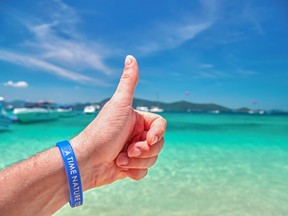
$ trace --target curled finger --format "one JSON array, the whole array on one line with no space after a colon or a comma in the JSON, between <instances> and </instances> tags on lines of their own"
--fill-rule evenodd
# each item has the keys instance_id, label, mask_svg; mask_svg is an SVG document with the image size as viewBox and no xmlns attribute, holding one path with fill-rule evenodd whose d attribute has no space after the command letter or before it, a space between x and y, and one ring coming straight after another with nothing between
<instances>
[{"instance_id":1,"label":"curled finger","mask_svg":"<svg viewBox=\"0 0 288 216\"><path fill-rule=\"evenodd\" d=\"M120 153L116 159L116 163L118 167L122 168L135 169L146 169L151 167L156 163L158 156L156 156L148 158L129 158L127 154L123 152L121 153Z\"/></svg>"},{"instance_id":2,"label":"curled finger","mask_svg":"<svg viewBox=\"0 0 288 216\"><path fill-rule=\"evenodd\" d=\"M148 169L130 169L126 171L124 171L126 175L130 178L134 180L139 180L143 178L147 175L148 171Z\"/></svg>"},{"instance_id":3,"label":"curled finger","mask_svg":"<svg viewBox=\"0 0 288 216\"><path fill-rule=\"evenodd\" d=\"M164 138L161 138L156 144L152 145L150 145L145 141L136 142L128 146L127 153L129 157L144 158L148 158L153 157L159 155L159 154L162 149L164 145Z\"/></svg>"}]
</instances>

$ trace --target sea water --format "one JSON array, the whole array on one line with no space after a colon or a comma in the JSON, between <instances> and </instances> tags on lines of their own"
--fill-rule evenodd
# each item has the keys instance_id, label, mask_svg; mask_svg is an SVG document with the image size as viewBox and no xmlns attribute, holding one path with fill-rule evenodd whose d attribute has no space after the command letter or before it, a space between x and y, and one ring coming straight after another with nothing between
<instances>
[{"instance_id":1,"label":"sea water","mask_svg":"<svg viewBox=\"0 0 288 216\"><path fill-rule=\"evenodd\" d=\"M84 193L84 206L71 209L68 204L55 214L59 216L64 215L130 216L158 215L162 216L177 215L206 216L210 215L225 216L275 216L288 215L288 116L257 115L194 114L190 113L162 113L168 122L167 131L165 138L165 146L155 166L151 168L147 177L140 181L134 181L127 179L109 185L94 189ZM0 132L0 165L1 169L55 145L57 141L71 138L83 129L95 116L82 115L71 118L64 118L54 121L29 124L13 124L8 131Z\"/></svg>"}]
</instances>

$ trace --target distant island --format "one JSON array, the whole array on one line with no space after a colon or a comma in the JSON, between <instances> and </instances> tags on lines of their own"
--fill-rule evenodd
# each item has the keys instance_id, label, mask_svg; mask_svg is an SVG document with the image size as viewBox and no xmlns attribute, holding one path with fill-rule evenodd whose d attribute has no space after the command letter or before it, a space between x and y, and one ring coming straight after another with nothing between
<instances>
[{"instance_id":1,"label":"distant island","mask_svg":"<svg viewBox=\"0 0 288 216\"><path fill-rule=\"evenodd\" d=\"M246 107L237 109L232 109L218 104L212 103L195 103L187 101L181 101L173 102L169 103L149 100L134 98L133 105L134 108L139 107L146 107L150 108L156 106L161 108L168 112L183 112L206 113L247 113L252 114L257 113L261 114L266 113L271 113L288 114L288 110L273 110L251 109ZM83 103L77 103L71 104L75 110L82 111L85 107L93 104L97 104L103 107L104 105L110 98L105 99L98 102L89 103L91 102ZM19 107L23 107L27 101L19 100L16 100L8 102L4 102L4 107L8 108L11 107L17 108Z\"/></svg>"}]
</instances>

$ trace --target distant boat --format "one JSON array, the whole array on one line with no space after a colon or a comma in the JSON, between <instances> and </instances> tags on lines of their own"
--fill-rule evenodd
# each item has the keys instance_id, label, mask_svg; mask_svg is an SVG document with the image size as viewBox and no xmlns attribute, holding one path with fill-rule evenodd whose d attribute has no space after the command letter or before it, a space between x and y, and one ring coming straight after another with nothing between
<instances>
[{"instance_id":1,"label":"distant boat","mask_svg":"<svg viewBox=\"0 0 288 216\"><path fill-rule=\"evenodd\" d=\"M159 107L159 95L157 91L156 94L156 103L157 101L156 106L154 106L150 107L149 111L155 113L159 113L164 112L164 109Z\"/></svg>"},{"instance_id":2,"label":"distant boat","mask_svg":"<svg viewBox=\"0 0 288 216\"><path fill-rule=\"evenodd\" d=\"M145 106L138 106L137 105L136 110L145 112L149 112L149 108Z\"/></svg>"},{"instance_id":3,"label":"distant boat","mask_svg":"<svg viewBox=\"0 0 288 216\"><path fill-rule=\"evenodd\" d=\"M18 121L25 123L29 122L42 121L54 120L58 118L59 117L59 113L57 112L55 104L51 102L39 102L35 103L26 103L23 108L15 108L13 112L13 114L17 116Z\"/></svg>"},{"instance_id":4,"label":"distant boat","mask_svg":"<svg viewBox=\"0 0 288 216\"><path fill-rule=\"evenodd\" d=\"M219 114L220 112L220 110L213 110L208 113L216 114Z\"/></svg>"},{"instance_id":5,"label":"distant boat","mask_svg":"<svg viewBox=\"0 0 288 216\"><path fill-rule=\"evenodd\" d=\"M61 105L63 106L59 106L57 109L57 113L58 112L60 117L72 117L76 115L76 114L75 110L74 112L72 106L68 105Z\"/></svg>"},{"instance_id":6,"label":"distant boat","mask_svg":"<svg viewBox=\"0 0 288 216\"><path fill-rule=\"evenodd\" d=\"M248 113L249 114L253 114L256 113L252 110L249 110Z\"/></svg>"},{"instance_id":7,"label":"distant boat","mask_svg":"<svg viewBox=\"0 0 288 216\"><path fill-rule=\"evenodd\" d=\"M152 112L157 113L164 112L164 109L157 107L159 106L154 106L152 107L151 107L149 111Z\"/></svg>"},{"instance_id":8,"label":"distant boat","mask_svg":"<svg viewBox=\"0 0 288 216\"><path fill-rule=\"evenodd\" d=\"M92 114L96 113L96 111L100 109L100 106L98 105L88 105L90 106L85 106L85 107L83 111L85 114Z\"/></svg>"},{"instance_id":9,"label":"distant boat","mask_svg":"<svg viewBox=\"0 0 288 216\"><path fill-rule=\"evenodd\" d=\"M261 115L265 114L265 111L263 110L259 110L259 114Z\"/></svg>"},{"instance_id":10,"label":"distant boat","mask_svg":"<svg viewBox=\"0 0 288 216\"><path fill-rule=\"evenodd\" d=\"M6 108L6 110L13 110L14 108L14 106L10 104L8 104Z\"/></svg>"},{"instance_id":11,"label":"distant boat","mask_svg":"<svg viewBox=\"0 0 288 216\"><path fill-rule=\"evenodd\" d=\"M3 130L8 129L11 123L11 121L7 114L7 113L3 107L2 102L3 100L4 102L4 98L2 97L0 97L0 130Z\"/></svg>"}]
</instances>

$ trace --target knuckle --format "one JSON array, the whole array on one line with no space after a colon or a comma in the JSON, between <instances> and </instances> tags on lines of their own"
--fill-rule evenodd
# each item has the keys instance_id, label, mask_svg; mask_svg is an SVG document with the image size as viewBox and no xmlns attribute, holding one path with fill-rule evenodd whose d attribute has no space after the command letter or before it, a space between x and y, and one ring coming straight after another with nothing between
<instances>
[{"instance_id":1,"label":"knuckle","mask_svg":"<svg viewBox=\"0 0 288 216\"><path fill-rule=\"evenodd\" d=\"M125 71L122 75L121 78L121 80L129 79L131 76L131 72L130 74L128 70L130 69L127 70L126 68Z\"/></svg>"},{"instance_id":2,"label":"knuckle","mask_svg":"<svg viewBox=\"0 0 288 216\"><path fill-rule=\"evenodd\" d=\"M132 79L136 81L134 82L137 82L139 77L138 78L138 73L137 73L135 68L133 67L129 67L124 69L124 73L122 74L121 79L124 80L134 78Z\"/></svg>"}]
</instances>

